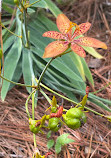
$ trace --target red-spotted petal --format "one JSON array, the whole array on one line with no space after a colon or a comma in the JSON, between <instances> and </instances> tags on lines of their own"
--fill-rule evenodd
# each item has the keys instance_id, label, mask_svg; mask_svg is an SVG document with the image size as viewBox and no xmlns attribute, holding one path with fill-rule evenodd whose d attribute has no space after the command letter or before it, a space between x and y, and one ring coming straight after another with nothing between
<instances>
[{"instance_id":1,"label":"red-spotted petal","mask_svg":"<svg viewBox=\"0 0 111 158\"><path fill-rule=\"evenodd\" d=\"M107 49L107 47L105 43L93 38L87 37L81 37L76 40L74 40L74 42L80 45L91 47L100 48Z\"/></svg>"},{"instance_id":2,"label":"red-spotted petal","mask_svg":"<svg viewBox=\"0 0 111 158\"><path fill-rule=\"evenodd\" d=\"M86 55L86 54L83 48L80 46L74 43L71 43L71 49L77 54L82 57L85 57Z\"/></svg>"},{"instance_id":3,"label":"red-spotted petal","mask_svg":"<svg viewBox=\"0 0 111 158\"><path fill-rule=\"evenodd\" d=\"M45 48L45 51L43 55L43 58L46 58L55 57L59 55L65 51L68 47L68 42L64 41L55 41L51 43Z\"/></svg>"},{"instance_id":4,"label":"red-spotted petal","mask_svg":"<svg viewBox=\"0 0 111 158\"><path fill-rule=\"evenodd\" d=\"M50 31L46 32L41 36L46 37L47 37L55 39L65 39L65 36L60 33L56 31Z\"/></svg>"},{"instance_id":5,"label":"red-spotted petal","mask_svg":"<svg viewBox=\"0 0 111 158\"><path fill-rule=\"evenodd\" d=\"M71 21L63 14L59 14L56 21L58 29L59 29L61 33L65 34L69 34L70 37L72 34ZM69 31L69 29L70 29L70 30Z\"/></svg>"},{"instance_id":6,"label":"red-spotted petal","mask_svg":"<svg viewBox=\"0 0 111 158\"><path fill-rule=\"evenodd\" d=\"M85 23L83 23L78 26L78 29L76 29L73 35L73 38L85 33L86 32L88 31L91 25L91 23L87 22Z\"/></svg>"}]
</instances>

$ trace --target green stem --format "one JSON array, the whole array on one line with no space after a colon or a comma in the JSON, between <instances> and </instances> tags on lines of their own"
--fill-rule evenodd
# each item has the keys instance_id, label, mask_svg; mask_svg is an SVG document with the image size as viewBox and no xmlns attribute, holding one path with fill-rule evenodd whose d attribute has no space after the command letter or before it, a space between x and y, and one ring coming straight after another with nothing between
<instances>
[{"instance_id":1,"label":"green stem","mask_svg":"<svg viewBox=\"0 0 111 158\"><path fill-rule=\"evenodd\" d=\"M104 115L93 110L85 106L84 107L85 109L90 111L102 117L104 116Z\"/></svg>"},{"instance_id":2,"label":"green stem","mask_svg":"<svg viewBox=\"0 0 111 158\"><path fill-rule=\"evenodd\" d=\"M105 86L98 90L94 92L91 93L94 94L95 94L103 90L109 86L110 84L111 86L111 82L109 82L109 83L105 85Z\"/></svg>"},{"instance_id":3,"label":"green stem","mask_svg":"<svg viewBox=\"0 0 111 158\"><path fill-rule=\"evenodd\" d=\"M30 118L30 114L28 108L28 103L33 93L35 93L36 89L32 91L28 97L25 104L26 112L29 118Z\"/></svg>"},{"instance_id":4,"label":"green stem","mask_svg":"<svg viewBox=\"0 0 111 158\"><path fill-rule=\"evenodd\" d=\"M8 29L1 23L0 24L0 25L4 28L10 33L20 38L22 38L22 36L17 35L13 32Z\"/></svg>"},{"instance_id":5,"label":"green stem","mask_svg":"<svg viewBox=\"0 0 111 158\"><path fill-rule=\"evenodd\" d=\"M41 86L46 89L52 93L53 93L59 96L64 99L69 101L70 102L75 103L73 104L78 104L78 103L60 94L56 92L48 87L41 83L40 82L40 86ZM35 79L37 83L39 82L37 81L39 80Z\"/></svg>"},{"instance_id":6,"label":"green stem","mask_svg":"<svg viewBox=\"0 0 111 158\"><path fill-rule=\"evenodd\" d=\"M34 97L35 93L34 95L35 91L34 89L34 92L32 94L32 117L33 121L35 117L34 114L35 116L34 106L35 102L34 104Z\"/></svg>"},{"instance_id":7,"label":"green stem","mask_svg":"<svg viewBox=\"0 0 111 158\"><path fill-rule=\"evenodd\" d=\"M1 75L0 76L0 77L6 81L16 85L21 86L27 87L38 88L35 86L27 85L19 83L17 83L6 78Z\"/></svg>"},{"instance_id":8,"label":"green stem","mask_svg":"<svg viewBox=\"0 0 111 158\"><path fill-rule=\"evenodd\" d=\"M40 91L47 100L51 106L51 100L41 88Z\"/></svg>"},{"instance_id":9,"label":"green stem","mask_svg":"<svg viewBox=\"0 0 111 158\"><path fill-rule=\"evenodd\" d=\"M37 135L33 134L34 144L35 150L37 146L36 140L36 136Z\"/></svg>"},{"instance_id":10,"label":"green stem","mask_svg":"<svg viewBox=\"0 0 111 158\"><path fill-rule=\"evenodd\" d=\"M39 78L37 86L38 86L39 89L40 85L40 84L44 74L52 61L55 59L53 58L52 57L46 65Z\"/></svg>"},{"instance_id":11,"label":"green stem","mask_svg":"<svg viewBox=\"0 0 111 158\"><path fill-rule=\"evenodd\" d=\"M34 101L35 99L34 100L36 90L33 90L32 97L32 118L34 121L35 118L34 104L35 105ZM33 134L34 144L35 149L37 147L36 140L36 136L37 135Z\"/></svg>"},{"instance_id":12,"label":"green stem","mask_svg":"<svg viewBox=\"0 0 111 158\"><path fill-rule=\"evenodd\" d=\"M61 97L66 100L75 104L79 104L78 103L64 96L63 96L56 92L44 85L45 84L40 83L40 87L41 86L46 89L52 93L53 93ZM85 106L84 107L85 109L94 113L102 117L104 116L104 115L93 110ZM51 101L50 98L41 90L39 91L45 96L43 97L47 97L46 98L50 104ZM81 104L78 105L83 106ZM38 83L37 79L36 80Z\"/></svg>"}]
</instances>

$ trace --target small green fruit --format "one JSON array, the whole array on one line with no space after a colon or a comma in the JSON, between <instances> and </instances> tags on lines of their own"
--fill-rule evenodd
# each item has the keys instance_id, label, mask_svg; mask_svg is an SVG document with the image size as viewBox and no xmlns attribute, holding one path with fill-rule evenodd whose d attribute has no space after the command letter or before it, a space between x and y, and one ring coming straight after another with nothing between
<instances>
[{"instance_id":1,"label":"small green fruit","mask_svg":"<svg viewBox=\"0 0 111 158\"><path fill-rule=\"evenodd\" d=\"M82 116L83 112L78 108L72 108L68 110L66 114L66 117L72 118L76 118L80 119Z\"/></svg>"},{"instance_id":2,"label":"small green fruit","mask_svg":"<svg viewBox=\"0 0 111 158\"><path fill-rule=\"evenodd\" d=\"M40 130L39 125L38 127L34 127L36 126L32 124L33 125L29 125L30 131L35 134L37 134Z\"/></svg>"},{"instance_id":3,"label":"small green fruit","mask_svg":"<svg viewBox=\"0 0 111 158\"><path fill-rule=\"evenodd\" d=\"M49 129L55 132L57 132L58 131L60 127L59 126L59 118L54 117L54 118L49 119L49 124L48 125Z\"/></svg>"},{"instance_id":4,"label":"small green fruit","mask_svg":"<svg viewBox=\"0 0 111 158\"><path fill-rule=\"evenodd\" d=\"M38 123L41 123L37 120L33 120L32 118L29 118L29 125L30 131L34 133L35 134L39 132L40 130L39 125L37 126Z\"/></svg>"},{"instance_id":5,"label":"small green fruit","mask_svg":"<svg viewBox=\"0 0 111 158\"><path fill-rule=\"evenodd\" d=\"M68 127L72 129L76 129L80 127L81 125L81 123L79 119L69 119L65 122Z\"/></svg>"},{"instance_id":6,"label":"small green fruit","mask_svg":"<svg viewBox=\"0 0 111 158\"><path fill-rule=\"evenodd\" d=\"M81 109L77 108L72 108L68 110L67 113L62 115L64 120L64 121L68 127L72 129L76 129L80 127L82 126L80 125L84 125L82 124L86 123L86 115L85 114Z\"/></svg>"},{"instance_id":7,"label":"small green fruit","mask_svg":"<svg viewBox=\"0 0 111 158\"><path fill-rule=\"evenodd\" d=\"M14 3L17 5L19 5L19 0L14 0Z\"/></svg>"}]
</instances>

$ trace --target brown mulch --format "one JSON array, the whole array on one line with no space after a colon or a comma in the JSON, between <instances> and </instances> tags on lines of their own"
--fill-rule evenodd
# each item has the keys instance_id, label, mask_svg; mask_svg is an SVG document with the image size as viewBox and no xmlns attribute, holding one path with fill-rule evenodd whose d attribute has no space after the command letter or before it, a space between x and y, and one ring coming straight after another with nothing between
<instances>
[{"instance_id":1,"label":"brown mulch","mask_svg":"<svg viewBox=\"0 0 111 158\"><path fill-rule=\"evenodd\" d=\"M106 84L111 81L111 32L110 28L111 24L111 1L105 0L65 0L64 3L68 1L68 3L64 4L59 4L60 9L73 21L79 24L80 23L88 21L92 23L91 28L87 35L99 39L107 44L109 50L98 50L102 55L107 59L98 61L94 58L87 54L86 60L91 70L95 83L95 87L91 89L92 92L101 88ZM28 125L28 120L27 115L25 109L25 102L28 96L28 94L25 88L15 87L9 92L5 101L3 103L0 99L0 158L31 158L34 150L33 135L30 131ZM75 140L75 142L68 145L63 148L61 154L57 156L54 152L54 149L51 150L53 154L48 157L53 158L111 158L111 123L97 115L90 112L86 113L87 117L87 123L82 127L78 130L74 131L64 126L58 133L69 133L71 138ZM44 115L44 111L50 106L45 99L45 98L39 95L38 105L36 109L35 108L35 113L36 119L40 119ZM46 135L48 131L44 130L44 134L37 134L36 137L37 142L37 146L41 154L44 155L48 150L46 146L47 142ZM97 95L103 98L111 99L111 85L104 90L98 93ZM95 110L106 115L111 115L111 113L108 112L95 105L87 103L88 105ZM68 102L64 101L66 109L72 105ZM57 97L58 103L62 104L61 98ZM31 99L29 105L29 110L31 113ZM50 98L52 98L52 94L51 94L46 91ZM97 61L100 65L95 66ZM54 136L56 139L57 135Z\"/></svg>"}]
</instances>

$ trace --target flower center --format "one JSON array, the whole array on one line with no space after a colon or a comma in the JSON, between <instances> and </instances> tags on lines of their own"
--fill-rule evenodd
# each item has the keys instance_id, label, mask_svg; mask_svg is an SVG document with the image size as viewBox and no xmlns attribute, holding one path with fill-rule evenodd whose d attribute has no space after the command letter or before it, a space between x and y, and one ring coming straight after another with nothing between
<instances>
[{"instance_id":1,"label":"flower center","mask_svg":"<svg viewBox=\"0 0 111 158\"><path fill-rule=\"evenodd\" d=\"M80 32L80 29L78 25L76 23L70 22L70 25L68 31L67 29L67 34L71 29L72 27L76 26L75 30L79 30Z\"/></svg>"}]
</instances>

